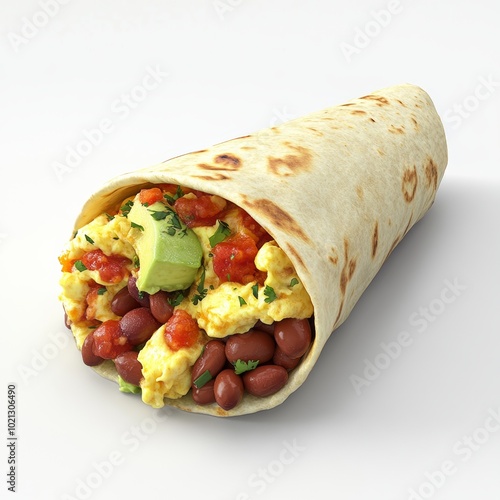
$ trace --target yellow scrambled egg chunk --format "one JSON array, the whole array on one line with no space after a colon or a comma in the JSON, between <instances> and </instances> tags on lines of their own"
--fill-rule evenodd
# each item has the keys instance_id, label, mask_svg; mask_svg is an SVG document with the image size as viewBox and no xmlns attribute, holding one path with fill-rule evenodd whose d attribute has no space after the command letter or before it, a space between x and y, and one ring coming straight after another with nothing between
<instances>
[{"instance_id":1,"label":"yellow scrambled egg chunk","mask_svg":"<svg viewBox=\"0 0 500 500\"><path fill-rule=\"evenodd\" d=\"M259 320L267 324L287 318L309 318L313 313L313 307L310 298L295 272L290 260L274 241L267 242L260 248L255 259L255 266L261 271L268 272L263 286L258 285L256 281L245 285L233 282L226 282L210 288L218 279L213 270L207 250L207 234L213 234L213 229L204 231L197 231L204 251L206 264L205 277L206 296L195 305L193 301L193 291L178 307L185 310L197 321L200 328L204 329L209 337L222 338L233 334L247 332Z\"/></svg>"},{"instance_id":2,"label":"yellow scrambled egg chunk","mask_svg":"<svg viewBox=\"0 0 500 500\"><path fill-rule=\"evenodd\" d=\"M176 351L171 350L165 341L164 335L165 327L163 324L151 337L139 353L138 359L142 365L143 380L141 381L142 397L143 402L155 408L160 408L164 406L164 398L177 399L187 394L191 386L191 368L200 355L205 342L199 341L189 348L183 348Z\"/></svg>"}]
</instances>

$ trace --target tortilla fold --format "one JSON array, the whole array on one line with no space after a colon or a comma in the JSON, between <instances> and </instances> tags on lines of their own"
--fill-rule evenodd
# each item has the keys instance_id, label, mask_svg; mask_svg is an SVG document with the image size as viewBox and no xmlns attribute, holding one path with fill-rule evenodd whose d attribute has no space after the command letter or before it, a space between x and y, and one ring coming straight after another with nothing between
<instances>
[{"instance_id":1,"label":"tortilla fold","mask_svg":"<svg viewBox=\"0 0 500 500\"><path fill-rule=\"evenodd\" d=\"M75 230L139 190L157 183L174 183L218 195L239 205L267 230L289 257L311 298L314 308L315 339L310 349L283 389L268 398L257 398L246 394L242 403L228 412L215 405L199 406L192 401L190 394L176 400L166 400L166 404L188 411L224 416L247 414L277 406L302 385L314 366L330 334L343 323L364 291L392 251L410 229L431 208L447 164L447 146L442 123L429 96L418 86L406 84L383 89L334 107L320 111L268 129L180 156L151 167L122 175L113 179L91 196L77 218ZM111 361L94 368L104 377L117 381L117 374Z\"/></svg>"}]
</instances>

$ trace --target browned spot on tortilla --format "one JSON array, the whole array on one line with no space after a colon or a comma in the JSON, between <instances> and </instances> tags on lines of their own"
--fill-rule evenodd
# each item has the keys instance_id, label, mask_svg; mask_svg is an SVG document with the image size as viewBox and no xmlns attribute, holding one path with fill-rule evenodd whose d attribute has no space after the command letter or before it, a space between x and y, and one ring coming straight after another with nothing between
<instances>
[{"instance_id":1,"label":"browned spot on tortilla","mask_svg":"<svg viewBox=\"0 0 500 500\"><path fill-rule=\"evenodd\" d=\"M272 127L271 130L276 133L280 133L281 131L276 127Z\"/></svg>"},{"instance_id":2,"label":"browned spot on tortilla","mask_svg":"<svg viewBox=\"0 0 500 500\"><path fill-rule=\"evenodd\" d=\"M403 174L402 181L402 192L406 202L410 203L414 199L417 187L417 183L418 183L416 167L414 165L413 169L406 169Z\"/></svg>"},{"instance_id":3,"label":"browned spot on tortilla","mask_svg":"<svg viewBox=\"0 0 500 500\"><path fill-rule=\"evenodd\" d=\"M299 238L306 242L310 242L309 238L291 215L272 201L265 198L249 201L243 195L243 205L251 209L251 214L257 214L269 220L271 224L286 233Z\"/></svg>"},{"instance_id":4,"label":"browned spot on tortilla","mask_svg":"<svg viewBox=\"0 0 500 500\"><path fill-rule=\"evenodd\" d=\"M318 135L318 136L322 136L324 135L320 130L319 132L316 128L310 127L306 127L307 129L312 131Z\"/></svg>"},{"instance_id":5,"label":"browned spot on tortilla","mask_svg":"<svg viewBox=\"0 0 500 500\"><path fill-rule=\"evenodd\" d=\"M242 164L240 159L234 155L230 154L222 154L214 157L214 165L205 163L201 163L197 164L198 168L205 170L214 171L233 171L237 170L241 168Z\"/></svg>"},{"instance_id":6,"label":"browned spot on tortilla","mask_svg":"<svg viewBox=\"0 0 500 500\"><path fill-rule=\"evenodd\" d=\"M371 117L370 116L369 120L374 123L376 123L376 120Z\"/></svg>"},{"instance_id":7,"label":"browned spot on tortilla","mask_svg":"<svg viewBox=\"0 0 500 500\"><path fill-rule=\"evenodd\" d=\"M377 152L378 152L380 156L385 156L385 153L382 149L378 148L377 147Z\"/></svg>"},{"instance_id":8,"label":"browned spot on tortilla","mask_svg":"<svg viewBox=\"0 0 500 500\"><path fill-rule=\"evenodd\" d=\"M336 325L341 315L344 305L347 286L350 280L351 280L356 268L356 260L349 257L349 241L344 237L344 264L340 276L340 289L342 297L337 316L334 325Z\"/></svg>"},{"instance_id":9,"label":"browned spot on tortilla","mask_svg":"<svg viewBox=\"0 0 500 500\"><path fill-rule=\"evenodd\" d=\"M287 255L293 255L295 261L299 263L302 268L308 272L309 272L306 266L305 265L303 260L300 255L295 248L291 244L287 243L285 244L287 252L286 251Z\"/></svg>"},{"instance_id":10,"label":"browned spot on tortilla","mask_svg":"<svg viewBox=\"0 0 500 500\"><path fill-rule=\"evenodd\" d=\"M357 109L356 110L352 110L351 113L353 115L363 115L367 114L366 111Z\"/></svg>"},{"instance_id":11,"label":"browned spot on tortilla","mask_svg":"<svg viewBox=\"0 0 500 500\"><path fill-rule=\"evenodd\" d=\"M396 100L401 106L406 107L406 106L401 100L397 99Z\"/></svg>"},{"instance_id":12,"label":"browned spot on tortilla","mask_svg":"<svg viewBox=\"0 0 500 500\"><path fill-rule=\"evenodd\" d=\"M239 169L241 166L241 161L239 158L232 154L222 154L220 155L219 155L214 158L214 162L220 165L226 166L228 169L233 170Z\"/></svg>"},{"instance_id":13,"label":"browned spot on tortilla","mask_svg":"<svg viewBox=\"0 0 500 500\"><path fill-rule=\"evenodd\" d=\"M432 186L434 190L437 190L438 177L438 173L437 166L433 160L434 159L430 158L425 166L425 173L428 187Z\"/></svg>"},{"instance_id":14,"label":"browned spot on tortilla","mask_svg":"<svg viewBox=\"0 0 500 500\"><path fill-rule=\"evenodd\" d=\"M189 153L191 154L195 154L204 153L208 151L209 150L204 149L206 150L200 150Z\"/></svg>"},{"instance_id":15,"label":"browned spot on tortilla","mask_svg":"<svg viewBox=\"0 0 500 500\"><path fill-rule=\"evenodd\" d=\"M332 247L331 249L331 253L328 257L330 261L333 265L337 265L338 263L338 255L337 251L335 247Z\"/></svg>"},{"instance_id":16,"label":"browned spot on tortilla","mask_svg":"<svg viewBox=\"0 0 500 500\"><path fill-rule=\"evenodd\" d=\"M356 267L356 261L354 258L350 259L349 256L349 241L344 237L344 263L340 278L340 288L342 295L345 295L346 290L347 286L353 275Z\"/></svg>"},{"instance_id":17,"label":"browned spot on tortilla","mask_svg":"<svg viewBox=\"0 0 500 500\"><path fill-rule=\"evenodd\" d=\"M355 105L355 103L344 103L339 106L343 107L346 107Z\"/></svg>"},{"instance_id":18,"label":"browned spot on tortilla","mask_svg":"<svg viewBox=\"0 0 500 500\"><path fill-rule=\"evenodd\" d=\"M373 95L374 94L372 94L361 97L361 99L376 101L377 105L377 106L381 107L389 104L389 102L385 97Z\"/></svg>"},{"instance_id":19,"label":"browned spot on tortilla","mask_svg":"<svg viewBox=\"0 0 500 500\"><path fill-rule=\"evenodd\" d=\"M404 126L398 127L391 125L388 129L388 130L390 133L399 134L403 134L405 133Z\"/></svg>"},{"instance_id":20,"label":"browned spot on tortilla","mask_svg":"<svg viewBox=\"0 0 500 500\"><path fill-rule=\"evenodd\" d=\"M279 176L292 176L304 172L309 171L311 167L312 154L310 150L302 146L297 146L287 142L283 143L296 152L293 154L289 154L282 157L276 157L268 156L268 170L272 173Z\"/></svg>"},{"instance_id":21,"label":"browned spot on tortilla","mask_svg":"<svg viewBox=\"0 0 500 500\"><path fill-rule=\"evenodd\" d=\"M193 177L205 180L215 180L220 181L229 179L229 177L221 173L215 173L212 175L193 175Z\"/></svg>"},{"instance_id":22,"label":"browned spot on tortilla","mask_svg":"<svg viewBox=\"0 0 500 500\"><path fill-rule=\"evenodd\" d=\"M255 150L256 148L252 146L242 146L241 149L244 150Z\"/></svg>"},{"instance_id":23,"label":"browned spot on tortilla","mask_svg":"<svg viewBox=\"0 0 500 500\"><path fill-rule=\"evenodd\" d=\"M364 196L364 194L362 186L358 185L356 188L356 193L360 200L363 200Z\"/></svg>"},{"instance_id":24,"label":"browned spot on tortilla","mask_svg":"<svg viewBox=\"0 0 500 500\"><path fill-rule=\"evenodd\" d=\"M378 221L376 221L372 237L372 257L373 259L376 255L378 244L379 231L378 226Z\"/></svg>"},{"instance_id":25,"label":"browned spot on tortilla","mask_svg":"<svg viewBox=\"0 0 500 500\"><path fill-rule=\"evenodd\" d=\"M419 128L419 126L417 121L412 115L411 119L415 130L418 130Z\"/></svg>"}]
</instances>

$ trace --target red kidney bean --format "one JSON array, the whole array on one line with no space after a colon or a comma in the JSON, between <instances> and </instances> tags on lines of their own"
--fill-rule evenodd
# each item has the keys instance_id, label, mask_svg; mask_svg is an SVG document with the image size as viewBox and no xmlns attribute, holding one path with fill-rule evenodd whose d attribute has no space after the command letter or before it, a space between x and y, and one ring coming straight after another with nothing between
<instances>
[{"instance_id":1,"label":"red kidney bean","mask_svg":"<svg viewBox=\"0 0 500 500\"><path fill-rule=\"evenodd\" d=\"M203 353L197 360L193 366L192 373L192 382L193 382L208 369L213 379L223 369L226 363L225 344L218 340L211 340L205 345Z\"/></svg>"},{"instance_id":2,"label":"red kidney bean","mask_svg":"<svg viewBox=\"0 0 500 500\"><path fill-rule=\"evenodd\" d=\"M199 389L193 386L192 393L192 397L195 402L200 405L206 405L212 403L216 401L215 396L214 390L215 380L211 380L208 382Z\"/></svg>"},{"instance_id":3,"label":"red kidney bean","mask_svg":"<svg viewBox=\"0 0 500 500\"><path fill-rule=\"evenodd\" d=\"M117 371L121 378L127 382L134 385L139 386L142 378L142 366L138 358L138 352L134 351L127 351L117 356L114 360Z\"/></svg>"},{"instance_id":4,"label":"red kidney bean","mask_svg":"<svg viewBox=\"0 0 500 500\"><path fill-rule=\"evenodd\" d=\"M88 366L96 366L100 364L104 361L104 358L98 356L93 353L93 345L94 341L93 332L90 332L85 339L82 346L81 353L84 364Z\"/></svg>"},{"instance_id":5,"label":"red kidney bean","mask_svg":"<svg viewBox=\"0 0 500 500\"><path fill-rule=\"evenodd\" d=\"M288 372L284 367L275 365L264 365L256 368L243 374L243 379L244 387L247 392L255 396L262 397L268 396L273 394L280 390L285 385L288 380Z\"/></svg>"},{"instance_id":6,"label":"red kidney bean","mask_svg":"<svg viewBox=\"0 0 500 500\"><path fill-rule=\"evenodd\" d=\"M235 374L234 370L230 369L225 369L217 375L214 385L214 389L215 399L219 406L225 410L230 410L239 404L243 398L244 388L242 380L240 376Z\"/></svg>"},{"instance_id":7,"label":"red kidney bean","mask_svg":"<svg viewBox=\"0 0 500 500\"><path fill-rule=\"evenodd\" d=\"M163 324L167 322L173 314L173 307L168 301L169 295L164 291L159 291L149 297L151 313L155 318L158 321Z\"/></svg>"},{"instance_id":8,"label":"red kidney bean","mask_svg":"<svg viewBox=\"0 0 500 500\"><path fill-rule=\"evenodd\" d=\"M312 336L309 321L306 319L298 319L288 318L275 323L274 330L274 337L278 345L284 353L292 359L301 357L306 352L310 345Z\"/></svg>"},{"instance_id":9,"label":"red kidney bean","mask_svg":"<svg viewBox=\"0 0 500 500\"><path fill-rule=\"evenodd\" d=\"M124 316L125 314L133 309L140 307L140 305L130 294L127 286L118 291L115 295L112 300L111 304L111 308L112 312L118 316Z\"/></svg>"},{"instance_id":10,"label":"red kidney bean","mask_svg":"<svg viewBox=\"0 0 500 500\"><path fill-rule=\"evenodd\" d=\"M251 330L245 333L233 335L226 341L225 352L227 358L231 363L235 363L239 358L243 361L257 360L262 364L272 359L275 348L275 341L271 336L264 332L257 330Z\"/></svg>"},{"instance_id":11,"label":"red kidney bean","mask_svg":"<svg viewBox=\"0 0 500 500\"><path fill-rule=\"evenodd\" d=\"M71 330L71 321L70 321L68 316L65 310L64 311L64 323L66 327L67 328Z\"/></svg>"},{"instance_id":12,"label":"red kidney bean","mask_svg":"<svg viewBox=\"0 0 500 500\"><path fill-rule=\"evenodd\" d=\"M277 346L274 353L273 359L273 363L276 365L282 366L288 371L293 370L300 362L301 358L291 358L285 354L279 346Z\"/></svg>"},{"instance_id":13,"label":"red kidney bean","mask_svg":"<svg viewBox=\"0 0 500 500\"><path fill-rule=\"evenodd\" d=\"M139 291L136 284L137 280L135 277L131 276L128 281L128 285L127 286L130 294L141 306L145 307L149 307L149 303L150 297L148 293Z\"/></svg>"},{"instance_id":14,"label":"red kidney bean","mask_svg":"<svg viewBox=\"0 0 500 500\"><path fill-rule=\"evenodd\" d=\"M260 320L254 325L253 329L260 330L258 331L263 331L269 334L274 335L274 323L268 324L264 323Z\"/></svg>"},{"instance_id":15,"label":"red kidney bean","mask_svg":"<svg viewBox=\"0 0 500 500\"><path fill-rule=\"evenodd\" d=\"M146 342L161 325L153 316L148 308L140 307L141 308L134 309L125 314L120 321L120 327L124 336L125 336L132 345L138 345Z\"/></svg>"}]
</instances>

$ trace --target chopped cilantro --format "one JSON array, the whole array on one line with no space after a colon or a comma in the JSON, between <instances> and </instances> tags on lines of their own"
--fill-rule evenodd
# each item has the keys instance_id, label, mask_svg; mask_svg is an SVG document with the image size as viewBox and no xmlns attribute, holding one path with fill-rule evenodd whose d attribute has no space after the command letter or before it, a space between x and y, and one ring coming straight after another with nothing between
<instances>
[{"instance_id":1,"label":"chopped cilantro","mask_svg":"<svg viewBox=\"0 0 500 500\"><path fill-rule=\"evenodd\" d=\"M266 286L264 290L264 295L267 297L263 300L267 303L270 303L277 299L276 293L275 292L273 288L267 285Z\"/></svg>"},{"instance_id":2,"label":"chopped cilantro","mask_svg":"<svg viewBox=\"0 0 500 500\"><path fill-rule=\"evenodd\" d=\"M174 297L170 297L168 298L168 302L172 307L176 307L177 306L181 303L184 298L184 296L182 292L178 292L176 296Z\"/></svg>"},{"instance_id":3,"label":"chopped cilantro","mask_svg":"<svg viewBox=\"0 0 500 500\"><path fill-rule=\"evenodd\" d=\"M120 210L121 210L123 216L128 217L128 215L133 206L133 201L131 200L129 200L122 206Z\"/></svg>"},{"instance_id":4,"label":"chopped cilantro","mask_svg":"<svg viewBox=\"0 0 500 500\"><path fill-rule=\"evenodd\" d=\"M259 288L258 284L256 284L251 287L252 289L253 296L257 299L258 299L258 288Z\"/></svg>"},{"instance_id":5,"label":"chopped cilantro","mask_svg":"<svg viewBox=\"0 0 500 500\"><path fill-rule=\"evenodd\" d=\"M238 297L239 302L240 306L240 307L244 305L247 305L247 303L243 297L239 296Z\"/></svg>"},{"instance_id":6,"label":"chopped cilantro","mask_svg":"<svg viewBox=\"0 0 500 500\"><path fill-rule=\"evenodd\" d=\"M258 366L259 362L259 360L250 360L246 362L240 359L239 359L234 363L235 373L238 375L243 373L254 369Z\"/></svg>"},{"instance_id":7,"label":"chopped cilantro","mask_svg":"<svg viewBox=\"0 0 500 500\"><path fill-rule=\"evenodd\" d=\"M218 244L226 239L231 233L231 231L227 223L223 222L225 221L218 220L218 226L215 232L209 239L210 244L212 248Z\"/></svg>"},{"instance_id":8,"label":"chopped cilantro","mask_svg":"<svg viewBox=\"0 0 500 500\"><path fill-rule=\"evenodd\" d=\"M299 284L299 280L298 279L294 277L290 282L289 287L292 287L298 284Z\"/></svg>"},{"instance_id":9,"label":"chopped cilantro","mask_svg":"<svg viewBox=\"0 0 500 500\"><path fill-rule=\"evenodd\" d=\"M154 220L158 221L163 220L169 215L169 212L165 211L161 211L149 210L150 213Z\"/></svg>"},{"instance_id":10,"label":"chopped cilantro","mask_svg":"<svg viewBox=\"0 0 500 500\"><path fill-rule=\"evenodd\" d=\"M138 256L136 256L138 255L134 256L133 261L134 267L139 268L140 266L140 261Z\"/></svg>"},{"instance_id":11,"label":"chopped cilantro","mask_svg":"<svg viewBox=\"0 0 500 500\"><path fill-rule=\"evenodd\" d=\"M206 296L208 291L205 287L205 269L203 266L203 270L201 274L200 281L197 287L197 291L198 293L193 296L191 300L194 306L195 305L196 305L203 300Z\"/></svg>"},{"instance_id":12,"label":"chopped cilantro","mask_svg":"<svg viewBox=\"0 0 500 500\"><path fill-rule=\"evenodd\" d=\"M107 213L105 213L106 216L108 220L108 222L112 221L114 218L115 217Z\"/></svg>"},{"instance_id":13,"label":"chopped cilantro","mask_svg":"<svg viewBox=\"0 0 500 500\"><path fill-rule=\"evenodd\" d=\"M86 234L85 233L85 237L86 241L87 241L91 244L94 244L94 240Z\"/></svg>"},{"instance_id":14,"label":"chopped cilantro","mask_svg":"<svg viewBox=\"0 0 500 500\"><path fill-rule=\"evenodd\" d=\"M106 294L107 289L106 287L102 287L98 289L97 294L100 295L104 295L105 292Z\"/></svg>"},{"instance_id":15,"label":"chopped cilantro","mask_svg":"<svg viewBox=\"0 0 500 500\"><path fill-rule=\"evenodd\" d=\"M141 231L144 231L144 227L143 226L138 224L134 222L131 222L131 227L137 229Z\"/></svg>"},{"instance_id":16,"label":"chopped cilantro","mask_svg":"<svg viewBox=\"0 0 500 500\"><path fill-rule=\"evenodd\" d=\"M175 195L173 196L168 195L170 194L164 194L164 197L170 205L173 205L177 199L178 199L185 195L184 194L180 186L178 184Z\"/></svg>"},{"instance_id":17,"label":"chopped cilantro","mask_svg":"<svg viewBox=\"0 0 500 500\"><path fill-rule=\"evenodd\" d=\"M77 270L81 272L82 272L88 269L86 267L81 260L77 260L74 265Z\"/></svg>"}]
</instances>

